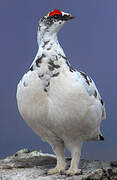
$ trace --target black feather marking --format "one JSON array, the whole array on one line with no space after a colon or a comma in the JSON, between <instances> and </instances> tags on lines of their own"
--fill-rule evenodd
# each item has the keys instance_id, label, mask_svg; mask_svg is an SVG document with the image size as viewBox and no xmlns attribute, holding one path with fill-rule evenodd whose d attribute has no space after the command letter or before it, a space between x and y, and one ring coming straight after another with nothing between
<instances>
[{"instance_id":1,"label":"black feather marking","mask_svg":"<svg viewBox=\"0 0 117 180\"><path fill-rule=\"evenodd\" d=\"M55 70L54 69L54 67L49 65L48 64L48 69L51 71Z\"/></svg>"},{"instance_id":2,"label":"black feather marking","mask_svg":"<svg viewBox=\"0 0 117 180\"><path fill-rule=\"evenodd\" d=\"M51 48L47 48L48 51L52 49Z\"/></svg>"},{"instance_id":3,"label":"black feather marking","mask_svg":"<svg viewBox=\"0 0 117 180\"><path fill-rule=\"evenodd\" d=\"M39 67L41 66L38 64L41 64L43 58L46 57L43 53L42 56L36 60L36 66Z\"/></svg>"},{"instance_id":4,"label":"black feather marking","mask_svg":"<svg viewBox=\"0 0 117 180\"><path fill-rule=\"evenodd\" d=\"M44 48L49 42L50 41L45 41L43 46L41 47Z\"/></svg>"},{"instance_id":5,"label":"black feather marking","mask_svg":"<svg viewBox=\"0 0 117 180\"><path fill-rule=\"evenodd\" d=\"M59 56L66 60L67 60L67 57L64 56L60 54L58 54Z\"/></svg>"},{"instance_id":6,"label":"black feather marking","mask_svg":"<svg viewBox=\"0 0 117 180\"><path fill-rule=\"evenodd\" d=\"M95 89L94 93L94 97L97 98L97 91Z\"/></svg>"},{"instance_id":7,"label":"black feather marking","mask_svg":"<svg viewBox=\"0 0 117 180\"><path fill-rule=\"evenodd\" d=\"M29 70L32 71L33 71L33 65L32 65Z\"/></svg>"},{"instance_id":8,"label":"black feather marking","mask_svg":"<svg viewBox=\"0 0 117 180\"><path fill-rule=\"evenodd\" d=\"M50 77L56 77L61 73L58 72L54 74Z\"/></svg>"},{"instance_id":9,"label":"black feather marking","mask_svg":"<svg viewBox=\"0 0 117 180\"><path fill-rule=\"evenodd\" d=\"M68 65L70 71L72 72L76 71L70 64L68 60L66 59L68 58L60 54L58 54L59 56L66 60L66 64Z\"/></svg>"},{"instance_id":10,"label":"black feather marking","mask_svg":"<svg viewBox=\"0 0 117 180\"><path fill-rule=\"evenodd\" d=\"M100 101L103 107L104 104L104 101L101 99Z\"/></svg>"},{"instance_id":11,"label":"black feather marking","mask_svg":"<svg viewBox=\"0 0 117 180\"><path fill-rule=\"evenodd\" d=\"M66 64L68 65L70 71L73 72L77 70L73 69L74 68L70 65L69 61L66 60Z\"/></svg>"},{"instance_id":12,"label":"black feather marking","mask_svg":"<svg viewBox=\"0 0 117 180\"><path fill-rule=\"evenodd\" d=\"M83 72L79 71L80 73L85 79L88 85L90 85L90 82L89 82L87 74L86 74Z\"/></svg>"},{"instance_id":13,"label":"black feather marking","mask_svg":"<svg viewBox=\"0 0 117 180\"><path fill-rule=\"evenodd\" d=\"M50 82L48 81L47 85L44 86L48 87L50 84Z\"/></svg>"},{"instance_id":14,"label":"black feather marking","mask_svg":"<svg viewBox=\"0 0 117 180\"><path fill-rule=\"evenodd\" d=\"M44 77L44 74L40 74L42 75L39 75L39 79L40 78Z\"/></svg>"},{"instance_id":15,"label":"black feather marking","mask_svg":"<svg viewBox=\"0 0 117 180\"><path fill-rule=\"evenodd\" d=\"M47 92L47 90L48 89L44 88L44 91Z\"/></svg>"},{"instance_id":16,"label":"black feather marking","mask_svg":"<svg viewBox=\"0 0 117 180\"><path fill-rule=\"evenodd\" d=\"M53 61L51 60L47 63L53 68L58 68L56 69L60 68L60 65L55 65Z\"/></svg>"},{"instance_id":17,"label":"black feather marking","mask_svg":"<svg viewBox=\"0 0 117 180\"><path fill-rule=\"evenodd\" d=\"M99 139L100 141L104 141L104 137L100 134L99 135Z\"/></svg>"}]
</instances>

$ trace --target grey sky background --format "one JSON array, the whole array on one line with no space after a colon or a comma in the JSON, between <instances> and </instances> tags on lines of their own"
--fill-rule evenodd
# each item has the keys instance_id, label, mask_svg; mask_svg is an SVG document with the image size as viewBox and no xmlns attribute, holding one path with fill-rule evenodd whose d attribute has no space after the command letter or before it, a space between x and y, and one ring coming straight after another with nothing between
<instances>
[{"instance_id":1,"label":"grey sky background","mask_svg":"<svg viewBox=\"0 0 117 180\"><path fill-rule=\"evenodd\" d=\"M116 112L117 107L116 103L117 97L117 75L116 77L117 69L117 0L58 0L9 0L1 0L0 3L0 74L0 158L10 155L22 148L37 149L42 149L43 152L53 152L48 144L41 141L40 137L35 134L25 123L22 119L18 111L16 101L16 87L18 82L29 67L35 56L37 51L37 28L39 19L50 10L59 9L70 13L77 18L68 22L62 29L59 34L59 40L70 62L74 67L83 71L90 75L95 81L100 93L105 101L107 114L107 119L102 122L101 128L105 138L105 142L91 142L85 143L82 152L82 157L89 159L94 159L117 160L117 123Z\"/></svg>"}]
</instances>

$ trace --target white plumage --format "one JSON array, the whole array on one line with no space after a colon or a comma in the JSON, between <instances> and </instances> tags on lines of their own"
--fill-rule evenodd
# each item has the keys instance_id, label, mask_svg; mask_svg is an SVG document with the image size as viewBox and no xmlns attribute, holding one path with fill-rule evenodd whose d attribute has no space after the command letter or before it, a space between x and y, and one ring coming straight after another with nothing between
<instances>
[{"instance_id":1,"label":"white plumage","mask_svg":"<svg viewBox=\"0 0 117 180\"><path fill-rule=\"evenodd\" d=\"M91 140L103 140L103 137L100 132L100 124L102 119L105 119L105 111L104 104L94 83L93 80L84 73L83 72L74 70L68 61L57 39L57 33L61 27L65 24L66 21L74 17L69 14L58 10L54 10L43 17L40 21L38 29L38 40L39 48L36 56L31 66L27 73L25 73L22 79L19 83L17 89L17 101L19 110L23 118L27 123L41 138L49 143L52 147L57 157L57 166L53 169L49 170L49 174L60 172L65 170L66 165L64 157L64 149L65 147L69 149L72 155L72 159L70 169L64 172L71 175L80 173L80 169L78 169L78 165L80 158L81 148L84 141Z\"/></svg>"}]
</instances>

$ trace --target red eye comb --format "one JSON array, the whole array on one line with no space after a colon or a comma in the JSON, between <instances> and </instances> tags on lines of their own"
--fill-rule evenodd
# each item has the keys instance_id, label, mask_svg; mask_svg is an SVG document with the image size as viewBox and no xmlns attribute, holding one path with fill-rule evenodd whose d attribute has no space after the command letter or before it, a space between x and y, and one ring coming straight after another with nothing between
<instances>
[{"instance_id":1,"label":"red eye comb","mask_svg":"<svg viewBox=\"0 0 117 180\"><path fill-rule=\"evenodd\" d=\"M54 16L56 14L61 14L63 13L59 10L56 9L52 11L49 13L49 16Z\"/></svg>"}]
</instances>

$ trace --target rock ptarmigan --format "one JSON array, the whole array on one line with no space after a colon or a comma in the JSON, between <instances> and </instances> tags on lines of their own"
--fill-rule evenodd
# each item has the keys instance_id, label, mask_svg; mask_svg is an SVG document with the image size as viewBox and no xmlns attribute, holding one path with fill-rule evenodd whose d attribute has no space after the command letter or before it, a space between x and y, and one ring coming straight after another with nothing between
<instances>
[{"instance_id":1,"label":"rock ptarmigan","mask_svg":"<svg viewBox=\"0 0 117 180\"><path fill-rule=\"evenodd\" d=\"M67 174L73 175L78 174L82 171L78 167L81 152L81 148L84 141L93 140L104 140L104 139L100 131L100 126L101 120L105 119L105 110L104 103L97 89L93 80L87 75L84 72L75 70L70 64L59 43L57 37L58 32L67 21L74 18L71 14L58 10L53 10L41 18L39 24L38 29L38 33L37 37L39 48L36 56L32 64L29 69L24 75L20 81L17 88L17 100L19 111L21 115L26 122L43 140L48 142L52 146L53 150L56 154L57 158L57 164L55 168L48 171L48 174L52 174L63 171ZM71 153L72 158L71 165L69 169L65 171L66 165L64 154L64 148L68 148Z\"/></svg>"}]
</instances>

